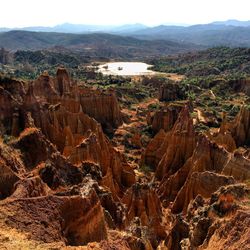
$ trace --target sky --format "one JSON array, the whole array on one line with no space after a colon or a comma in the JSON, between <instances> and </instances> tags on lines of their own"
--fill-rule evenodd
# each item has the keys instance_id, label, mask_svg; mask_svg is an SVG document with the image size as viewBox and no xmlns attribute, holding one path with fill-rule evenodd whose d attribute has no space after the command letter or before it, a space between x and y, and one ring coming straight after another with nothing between
<instances>
[{"instance_id":1,"label":"sky","mask_svg":"<svg viewBox=\"0 0 250 250\"><path fill-rule=\"evenodd\" d=\"M215 21L221 21L231 19L245 20L250 20L250 0L1 0L0 9L1 7L0 23L0 27L16 27L39 26L52 26L63 23L105 25L116 25L140 23L150 26L155 26L161 24L190 24L207 23Z\"/></svg>"}]
</instances>

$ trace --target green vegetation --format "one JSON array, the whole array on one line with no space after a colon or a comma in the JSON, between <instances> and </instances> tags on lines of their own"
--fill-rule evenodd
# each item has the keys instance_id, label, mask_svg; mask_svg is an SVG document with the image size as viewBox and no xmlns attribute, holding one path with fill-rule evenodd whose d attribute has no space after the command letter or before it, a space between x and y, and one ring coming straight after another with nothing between
<instances>
[{"instance_id":1,"label":"green vegetation","mask_svg":"<svg viewBox=\"0 0 250 250\"><path fill-rule=\"evenodd\" d=\"M192 117L197 118L197 108L206 118L206 123L197 125L198 130L206 130L210 127L219 127L224 113L227 113L228 119L232 120L239 111L241 104L247 100L250 90L245 89L241 82L248 81L248 76L250 73L250 49L244 48L233 48L221 47L213 48L202 51L182 54L149 60L149 64L154 64L154 70L165 72L184 74L186 76L177 84L168 78L171 75L165 74L143 77L128 77L103 75L94 71L102 59L107 61L116 58L107 51L102 53L92 54L87 55L83 50L73 50L58 46L48 50L26 51L17 51L12 53L2 49L0 52L0 59L6 63L0 64L0 72L4 73L0 78L5 82L12 81L11 78L32 79L37 78L45 69L51 76L55 75L57 67L64 65L72 77L82 84L91 86L98 89L104 89L113 88L116 92L119 101L122 108L128 108L137 112L136 104L144 102L150 98L155 98L159 97L159 90L161 85L167 85L166 89L171 89L169 95L178 101L186 99L192 103L194 110ZM104 36L111 39L120 45L130 44L134 42L127 38L120 40L115 36ZM162 104L156 103L151 103L147 108L152 112L159 110ZM150 126L142 129L142 134L148 137L152 137L152 129ZM91 36L89 39L90 44L94 41L99 40L99 36ZM171 81L175 86L171 88ZM242 92L246 92L242 96ZM144 112L141 116L145 116Z\"/></svg>"},{"instance_id":2,"label":"green vegetation","mask_svg":"<svg viewBox=\"0 0 250 250\"><path fill-rule=\"evenodd\" d=\"M149 166L145 164L144 164L140 166L140 170L146 174L154 171L153 170L150 166Z\"/></svg>"},{"instance_id":3,"label":"green vegetation","mask_svg":"<svg viewBox=\"0 0 250 250\"><path fill-rule=\"evenodd\" d=\"M149 105L148 108L150 111L154 111L159 109L160 108L160 104L158 103L153 103Z\"/></svg>"},{"instance_id":4,"label":"green vegetation","mask_svg":"<svg viewBox=\"0 0 250 250\"><path fill-rule=\"evenodd\" d=\"M0 34L0 46L12 51L21 50L42 50L47 49L52 50L59 47L60 50L67 50L78 54L87 58L89 57L93 58L97 61L101 59L101 58L112 59L134 60L140 58L147 58L155 56L167 55L182 52L198 47L188 44L170 41L163 41L161 40L153 41L137 39L132 37L122 36L102 33L82 34L63 33L45 32L34 32L15 30L16 31L2 32ZM38 54L38 59L41 57Z\"/></svg>"},{"instance_id":5,"label":"green vegetation","mask_svg":"<svg viewBox=\"0 0 250 250\"><path fill-rule=\"evenodd\" d=\"M155 65L152 69L161 72L176 73L194 77L195 76L203 76L222 75L220 74L226 75L235 74L243 76L250 73L250 48L239 48L219 47L208 49L207 50L183 54L176 56L171 56L163 58L151 60L149 63Z\"/></svg>"},{"instance_id":6,"label":"green vegetation","mask_svg":"<svg viewBox=\"0 0 250 250\"><path fill-rule=\"evenodd\" d=\"M142 132L142 134L148 137L152 137L153 133L154 135L152 128L152 126L150 125L148 126L147 126L144 128L143 128L141 132Z\"/></svg>"}]
</instances>

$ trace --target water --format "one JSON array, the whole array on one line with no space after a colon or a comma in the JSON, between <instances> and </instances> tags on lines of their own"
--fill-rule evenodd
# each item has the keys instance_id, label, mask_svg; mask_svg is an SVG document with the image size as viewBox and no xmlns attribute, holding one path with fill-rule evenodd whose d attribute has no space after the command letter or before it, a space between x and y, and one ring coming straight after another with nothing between
<instances>
[{"instance_id":1,"label":"water","mask_svg":"<svg viewBox=\"0 0 250 250\"><path fill-rule=\"evenodd\" d=\"M153 71L148 69L151 65L145 64L147 63L137 62L113 62L111 63L107 63L99 66L98 72L100 72L106 75L118 75L125 76L144 75L150 75L156 73Z\"/></svg>"}]
</instances>

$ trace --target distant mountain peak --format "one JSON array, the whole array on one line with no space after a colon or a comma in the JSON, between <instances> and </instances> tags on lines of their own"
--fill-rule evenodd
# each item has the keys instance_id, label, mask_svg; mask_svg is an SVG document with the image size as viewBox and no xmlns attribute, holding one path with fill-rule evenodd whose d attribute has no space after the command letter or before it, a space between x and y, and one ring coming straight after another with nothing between
<instances>
[{"instance_id":1,"label":"distant mountain peak","mask_svg":"<svg viewBox=\"0 0 250 250\"><path fill-rule=\"evenodd\" d=\"M236 19L228 19L230 20L222 21L217 21L210 24L219 25L233 26L242 27L246 27L250 26L250 20L248 21L240 21Z\"/></svg>"}]
</instances>

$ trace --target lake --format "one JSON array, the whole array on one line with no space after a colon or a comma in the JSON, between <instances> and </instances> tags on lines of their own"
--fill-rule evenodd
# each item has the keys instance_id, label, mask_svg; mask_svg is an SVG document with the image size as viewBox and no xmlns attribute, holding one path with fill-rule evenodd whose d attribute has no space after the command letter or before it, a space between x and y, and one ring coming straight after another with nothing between
<instances>
[{"instance_id":1,"label":"lake","mask_svg":"<svg viewBox=\"0 0 250 250\"><path fill-rule=\"evenodd\" d=\"M113 63L108 63L101 65L98 66L98 72L100 72L106 75L117 75L126 76L145 75L150 75L155 74L155 72L151 70L148 70L148 69L151 65L145 64L147 63L137 62L111 62Z\"/></svg>"}]
</instances>

